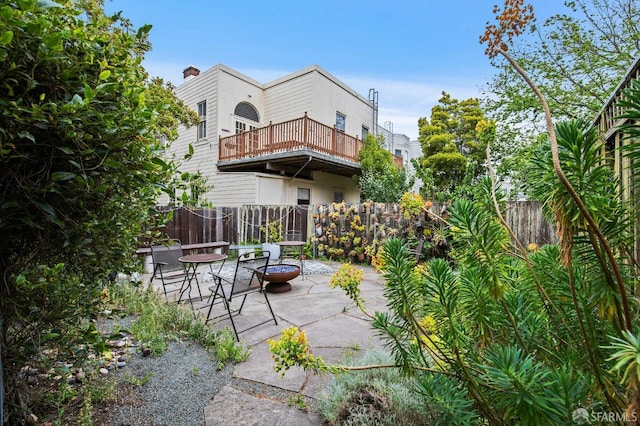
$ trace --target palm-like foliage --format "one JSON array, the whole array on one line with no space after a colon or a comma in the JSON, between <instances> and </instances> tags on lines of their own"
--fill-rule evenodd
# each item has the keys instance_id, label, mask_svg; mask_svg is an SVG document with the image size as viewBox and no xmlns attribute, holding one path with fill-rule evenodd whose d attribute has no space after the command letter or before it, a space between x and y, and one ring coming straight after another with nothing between
<instances>
[{"instance_id":1,"label":"palm-like foliage","mask_svg":"<svg viewBox=\"0 0 640 426\"><path fill-rule=\"evenodd\" d=\"M589 213L595 219L598 230L590 224L562 183L555 178L549 146L545 145L535 151L529 169L530 179L527 190L533 197L541 201L547 218L554 218L557 223L563 262L568 269L574 264L582 265L591 277L589 293L598 307L600 315L614 321L619 331L625 327L624 293L612 272L613 267L621 268L628 276L629 270L622 256L613 266L606 256L607 247L598 239L596 232L601 232L609 246L619 255L625 253L633 240L631 223L625 205L620 201L618 184L603 154L603 145L594 127L582 119L557 124L556 133L558 144L558 154L565 175Z\"/></svg>"},{"instance_id":2,"label":"palm-like foliage","mask_svg":"<svg viewBox=\"0 0 640 426\"><path fill-rule=\"evenodd\" d=\"M608 337L625 329L620 291L601 242L594 235L593 227L576 207L563 185L557 182L550 157L540 150L532 161L532 175L536 176L529 190L542 200L547 215L558 220L563 240L560 245L549 245L530 253L521 252L488 200L487 183L478 184L475 200L456 200L449 211L455 265L437 259L430 261L424 271L409 259L403 240L390 240L385 248L385 274L390 312L378 316L377 327L385 334L398 362L409 375L425 370L417 379L417 388L442 422L455 422L452 416L467 413L471 422L477 415L492 423L557 424L570 422L573 410L580 406L622 412L628 401L621 371L630 371L626 363L631 357L626 344L623 356L611 356ZM632 272L621 247L630 242L626 205L610 196L618 193L617 182L603 160L601 146L594 132L583 121L558 124L560 157L568 178L613 249L625 278L632 277ZM626 289L634 282L629 278Z\"/></svg>"},{"instance_id":3,"label":"palm-like foliage","mask_svg":"<svg viewBox=\"0 0 640 426\"><path fill-rule=\"evenodd\" d=\"M449 223L453 240L452 263L436 258L424 265L415 265L403 240L390 238L384 248L385 295L389 306L388 313L376 313L373 323L404 373L415 378L416 388L439 424L571 424L573 411L580 407L599 412L637 414L640 408L640 356L639 319L629 314L638 310L637 300L626 297L637 287L637 262L629 262L634 218L633 201L620 201L618 182L606 165L601 142L588 123L578 120L557 124L558 155L566 180L559 179L557 167L547 149L536 152L532 160L530 193L542 200L546 216L557 221L561 238L559 245L547 245L530 253L512 239L501 214L502 205L486 180L480 182L472 200L460 199L451 205ZM636 116L640 122L640 85L634 85ZM640 153L638 139L631 140L627 153ZM640 124L633 131L640 136Z\"/></svg>"}]
</instances>

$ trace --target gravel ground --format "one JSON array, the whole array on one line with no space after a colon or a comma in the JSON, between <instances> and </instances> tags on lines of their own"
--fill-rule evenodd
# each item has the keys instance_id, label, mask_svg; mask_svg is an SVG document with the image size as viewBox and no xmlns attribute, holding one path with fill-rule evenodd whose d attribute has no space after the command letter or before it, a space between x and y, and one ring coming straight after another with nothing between
<instances>
[{"instance_id":1,"label":"gravel ground","mask_svg":"<svg viewBox=\"0 0 640 426\"><path fill-rule=\"evenodd\" d=\"M235 388L246 393L286 403L296 393L255 382L233 378L233 365L227 365L220 370L216 370L215 355L205 350L202 346L186 341L169 342L167 351L159 356L150 356L144 357L138 348L131 348L124 367L111 370L107 375L118 381L116 401L110 403L94 405L94 425L131 426L199 426L205 424L204 408L223 387L230 384ZM99 324L99 329L104 332L113 328L114 320L102 320ZM127 327L136 319L132 317L117 320L117 324ZM310 408L314 406L314 401L307 401Z\"/></svg>"},{"instance_id":2,"label":"gravel ground","mask_svg":"<svg viewBox=\"0 0 640 426\"><path fill-rule=\"evenodd\" d=\"M110 372L116 376L123 391L117 402L107 407L103 417L96 424L127 426L148 425L164 425L187 426L204 424L204 408L221 388L232 381L233 368L230 364L218 371L214 357L199 345L186 342L171 342L166 353L156 357L144 357L138 352L131 355L125 367Z\"/></svg>"}]
</instances>

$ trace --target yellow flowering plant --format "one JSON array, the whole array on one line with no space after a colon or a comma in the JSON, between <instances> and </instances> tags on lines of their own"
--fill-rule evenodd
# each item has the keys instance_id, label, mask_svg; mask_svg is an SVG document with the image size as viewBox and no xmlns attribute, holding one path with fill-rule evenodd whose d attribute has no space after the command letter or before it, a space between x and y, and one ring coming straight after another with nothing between
<instances>
[{"instance_id":1,"label":"yellow flowering plant","mask_svg":"<svg viewBox=\"0 0 640 426\"><path fill-rule=\"evenodd\" d=\"M343 263L339 269L333 274L329 282L329 286L332 288L340 287L349 298L366 314L364 306L364 299L361 298L360 284L364 276L364 271L350 263Z\"/></svg>"},{"instance_id":2,"label":"yellow flowering plant","mask_svg":"<svg viewBox=\"0 0 640 426\"><path fill-rule=\"evenodd\" d=\"M270 351L275 364L273 369L283 377L288 369L294 366L298 366L306 370L311 369L315 374L326 371L334 373L340 371L340 367L328 366L321 357L312 355L305 332L300 330L296 327L290 327L282 331L280 339L269 339L268 342Z\"/></svg>"}]
</instances>

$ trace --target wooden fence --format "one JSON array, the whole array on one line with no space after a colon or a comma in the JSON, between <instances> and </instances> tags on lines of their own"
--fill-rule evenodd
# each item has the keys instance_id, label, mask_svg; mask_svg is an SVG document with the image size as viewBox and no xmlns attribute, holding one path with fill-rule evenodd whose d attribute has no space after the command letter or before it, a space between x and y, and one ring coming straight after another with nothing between
<instances>
[{"instance_id":1,"label":"wooden fence","mask_svg":"<svg viewBox=\"0 0 640 426\"><path fill-rule=\"evenodd\" d=\"M540 245L557 242L556 226L547 222L543 215L540 203L536 201L520 201L508 203L505 218L508 225L514 232L518 239L525 247L532 242Z\"/></svg>"},{"instance_id":2,"label":"wooden fence","mask_svg":"<svg viewBox=\"0 0 640 426\"><path fill-rule=\"evenodd\" d=\"M197 209L160 207L159 209L166 212L173 211L173 217L164 230L169 237L178 239L184 244L193 244L217 241L227 241L234 244L265 241L265 226L272 222L281 223L283 234L296 234L299 239L308 240L312 234L314 226L313 214L320 209L331 209L331 205L317 206L268 206L249 205L240 207L224 207ZM539 245L557 242L555 226L545 221L539 202L532 201L509 202L505 219L523 245L534 243ZM398 205L391 204L382 207L389 215L389 221L393 221L393 214L398 214ZM430 210L438 215L442 210L443 204L435 203Z\"/></svg>"}]
</instances>

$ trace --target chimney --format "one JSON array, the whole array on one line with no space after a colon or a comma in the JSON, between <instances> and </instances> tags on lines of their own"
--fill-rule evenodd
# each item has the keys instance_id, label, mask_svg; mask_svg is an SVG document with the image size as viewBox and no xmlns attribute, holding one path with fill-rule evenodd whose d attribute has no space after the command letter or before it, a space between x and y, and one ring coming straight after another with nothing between
<instances>
[{"instance_id":1,"label":"chimney","mask_svg":"<svg viewBox=\"0 0 640 426\"><path fill-rule=\"evenodd\" d=\"M184 69L183 72L183 79L186 80L193 78L199 75L200 74L200 70L194 66L190 65Z\"/></svg>"}]
</instances>

